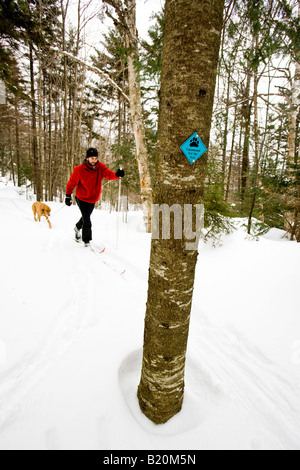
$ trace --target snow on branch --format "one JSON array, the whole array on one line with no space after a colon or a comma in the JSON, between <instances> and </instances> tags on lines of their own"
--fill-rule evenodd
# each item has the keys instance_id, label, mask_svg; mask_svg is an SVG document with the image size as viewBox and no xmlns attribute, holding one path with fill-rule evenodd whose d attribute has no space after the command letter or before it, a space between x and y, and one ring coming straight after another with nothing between
<instances>
[{"instance_id":1,"label":"snow on branch","mask_svg":"<svg viewBox=\"0 0 300 470\"><path fill-rule=\"evenodd\" d=\"M60 49L51 46L50 49L51 50L57 53L68 57L74 61L82 65L91 71L99 75L105 80L111 84L122 96L128 103L130 102L129 98L124 92L109 76L109 75L104 72L98 68L90 65L86 63L86 62L71 54L65 51L61 51Z\"/></svg>"}]
</instances>

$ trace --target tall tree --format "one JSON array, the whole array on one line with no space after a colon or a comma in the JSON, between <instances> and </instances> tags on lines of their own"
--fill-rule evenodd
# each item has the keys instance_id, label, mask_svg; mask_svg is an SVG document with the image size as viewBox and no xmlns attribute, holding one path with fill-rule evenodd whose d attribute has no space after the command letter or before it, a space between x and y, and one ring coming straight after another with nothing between
<instances>
[{"instance_id":1,"label":"tall tree","mask_svg":"<svg viewBox=\"0 0 300 470\"><path fill-rule=\"evenodd\" d=\"M20 89L20 83L21 75L17 64L16 53L21 42L25 40L28 36L28 31L32 31L34 24L33 18L31 16L29 6L32 2L4 0L0 0L0 77L5 83L9 90L15 93L16 89Z\"/></svg>"},{"instance_id":2,"label":"tall tree","mask_svg":"<svg viewBox=\"0 0 300 470\"><path fill-rule=\"evenodd\" d=\"M165 7L165 26L163 48L161 95L159 120L155 194L155 204L180 205L183 214L185 204L192 204L194 218L197 206L203 199L204 185L207 157L202 158L192 166L182 154L180 146L190 135L197 131L208 148L209 142L220 41L222 28L224 0L200 0L196 2L187 0L167 0ZM181 410L183 400L185 361L194 284L195 269L198 253L198 249L186 250L186 240L175 239L174 227L175 221L171 218L171 238L167 240L152 240L147 305L145 324L143 360L141 379L138 391L138 397L141 409L146 416L155 423L164 423Z\"/></svg>"},{"instance_id":3,"label":"tall tree","mask_svg":"<svg viewBox=\"0 0 300 470\"><path fill-rule=\"evenodd\" d=\"M300 171L299 156L300 148L299 141L297 137L297 130L299 134L300 97L300 50L299 41L297 41L295 48L296 54L295 69L295 73L292 85L290 100L289 130L288 139L288 164L290 181L291 181L288 198L289 198L289 205L293 212L292 221L290 227L291 239L293 242L295 235L298 242L300 241L300 191ZM300 19L300 0L297 1L298 16Z\"/></svg>"},{"instance_id":4,"label":"tall tree","mask_svg":"<svg viewBox=\"0 0 300 470\"><path fill-rule=\"evenodd\" d=\"M37 201L41 201L43 197L42 194L41 178L40 167L40 163L38 151L37 126L36 100L35 91L34 67L33 52L33 47L31 42L29 48L30 70L31 94L31 106L32 128L32 151L33 159L34 177L35 189L36 193Z\"/></svg>"},{"instance_id":5,"label":"tall tree","mask_svg":"<svg viewBox=\"0 0 300 470\"><path fill-rule=\"evenodd\" d=\"M107 12L110 17L112 17L116 26L123 28L125 35L125 42L128 53L127 62L128 60L128 75L129 91L130 107L132 128L135 139L136 147L136 154L140 179L141 194L145 223L149 233L151 230L151 221L152 191L151 180L146 141L146 134L143 116L143 112L141 100L141 91L139 74L136 65L139 55L138 45L139 45L137 28L136 27L136 0L103 0L113 7L117 15L117 19Z\"/></svg>"}]
</instances>

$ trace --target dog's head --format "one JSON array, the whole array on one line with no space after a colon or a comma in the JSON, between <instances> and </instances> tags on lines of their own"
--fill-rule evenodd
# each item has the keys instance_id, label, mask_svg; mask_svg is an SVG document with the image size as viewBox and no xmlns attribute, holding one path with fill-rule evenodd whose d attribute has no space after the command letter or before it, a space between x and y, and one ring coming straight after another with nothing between
<instances>
[{"instance_id":1,"label":"dog's head","mask_svg":"<svg viewBox=\"0 0 300 470\"><path fill-rule=\"evenodd\" d=\"M50 216L51 212L51 208L44 204L44 205L41 206L41 210L42 214L47 214L45 215Z\"/></svg>"}]
</instances>

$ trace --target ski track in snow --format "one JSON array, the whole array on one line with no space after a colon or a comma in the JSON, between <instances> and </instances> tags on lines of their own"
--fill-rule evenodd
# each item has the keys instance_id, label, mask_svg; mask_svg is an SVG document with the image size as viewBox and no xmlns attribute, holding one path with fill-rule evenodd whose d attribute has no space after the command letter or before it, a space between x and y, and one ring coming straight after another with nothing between
<instances>
[{"instance_id":1,"label":"ski track in snow","mask_svg":"<svg viewBox=\"0 0 300 470\"><path fill-rule=\"evenodd\" d=\"M66 233L58 228L49 233L46 244L45 251L50 256L55 256L59 261L59 265L66 273L66 289L71 290L71 302L63 305L52 328L48 332L35 350L25 355L23 359L6 371L0 377L0 432L12 424L14 418L25 412L30 403L30 392L47 374L48 370L63 357L83 330L98 325L101 321L95 308L95 281L99 276L99 262L104 273L111 274L120 278L118 265L123 258L118 255L116 264L113 254L105 255L106 264L101 262L101 255L77 244L65 234ZM10 216L14 216L32 221L29 210L33 203L19 199L5 198L5 211L9 212ZM52 448L57 440L54 429L50 429L46 435L47 447ZM73 261L69 267L70 245L72 249ZM77 272L72 269L76 263L81 269ZM74 264L74 258L78 260Z\"/></svg>"},{"instance_id":2,"label":"ski track in snow","mask_svg":"<svg viewBox=\"0 0 300 470\"><path fill-rule=\"evenodd\" d=\"M188 389L195 399L199 410L208 403L215 405L214 413L226 408L228 401L247 416L251 416L261 427L259 437L252 439L252 449L270 448L275 449L300 449L300 408L299 404L300 384L283 369L271 360L241 332L234 326L229 323L224 326L215 325L198 307L196 299L193 309L188 350L187 367L187 379ZM100 324L102 320L95 306L98 300L96 290L99 274L98 266L101 262L101 277L111 276L118 282L121 276L101 261L101 255L76 244L58 224L52 231L46 232L45 253L49 256L59 260L59 269L64 271L68 293L61 304L61 309L53 320L51 328L46 332L36 348L0 376L0 433L32 408L31 393L53 366L61 360L83 331ZM125 401L130 402L134 413L138 413L136 394L136 383L132 381L127 373L138 377L140 372L139 354L130 355L123 363L120 370L120 382L124 381L123 390ZM3 213L20 218L27 221L31 220L31 203L22 199L11 199L9 189L0 200L0 206ZM63 447L58 428L52 427L45 431L45 441L47 449L56 450ZM103 414L94 420L102 447L110 448L113 437L103 433L104 425L109 418ZM113 265L123 263L128 267L128 263L117 253L113 252L105 255L107 260L112 260ZM130 284L134 285L140 276L139 266L131 265ZM191 422L193 428L197 427L198 416L196 411L194 419L187 423L187 431ZM74 265L80 265L80 270L74 270ZM157 428L163 436L164 428ZM70 264L70 252L73 256Z\"/></svg>"},{"instance_id":3,"label":"ski track in snow","mask_svg":"<svg viewBox=\"0 0 300 470\"><path fill-rule=\"evenodd\" d=\"M226 397L248 411L251 416L256 415L257 420L261 422L262 429L267 430L268 442L275 450L300 450L300 412L299 405L300 387L288 373L283 374L280 368L274 363L233 326L229 324L221 328L214 325L202 314L201 321L192 325L192 336L189 349L190 355L194 359L190 365L193 371L189 376L190 385L195 393L201 398L205 389L202 385L207 384L207 391L210 396L215 396L217 400L222 396ZM253 442L253 447L260 446L259 442ZM198 336L197 348L194 344ZM196 356L200 359L195 361Z\"/></svg>"},{"instance_id":4,"label":"ski track in snow","mask_svg":"<svg viewBox=\"0 0 300 470\"><path fill-rule=\"evenodd\" d=\"M95 293L92 285L96 275L88 258L85 266L77 252L78 264L80 262L80 273L72 271L68 266L69 253L65 254L64 248L66 243L65 239L55 233L49 240L46 249L49 255L54 253L60 260L60 269L66 269L67 289L71 289L71 303L63 306L53 327L42 340L36 350L28 354L18 363L0 376L0 431L4 430L6 422L10 425L15 415L20 413L21 408L33 387L46 375L48 370L65 354L82 330L102 320L92 316ZM16 203L12 205L18 209ZM76 252L74 248L74 257Z\"/></svg>"}]
</instances>

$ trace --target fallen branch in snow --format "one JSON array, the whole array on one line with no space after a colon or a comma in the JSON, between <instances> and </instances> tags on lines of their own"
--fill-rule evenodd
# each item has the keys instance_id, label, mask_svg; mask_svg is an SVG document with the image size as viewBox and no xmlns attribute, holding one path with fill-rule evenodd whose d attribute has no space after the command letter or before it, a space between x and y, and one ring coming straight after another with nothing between
<instances>
[{"instance_id":1,"label":"fallen branch in snow","mask_svg":"<svg viewBox=\"0 0 300 470\"><path fill-rule=\"evenodd\" d=\"M55 47L50 46L50 50L67 57L78 63L79 63L91 71L99 75L112 85L116 90L118 90L125 100L129 103L129 98L119 86L110 78L108 74L97 68L88 64L84 61L73 55L65 51L61 51L61 50Z\"/></svg>"}]
</instances>

